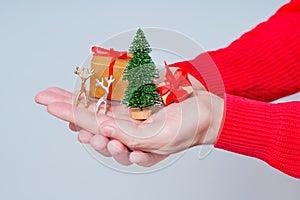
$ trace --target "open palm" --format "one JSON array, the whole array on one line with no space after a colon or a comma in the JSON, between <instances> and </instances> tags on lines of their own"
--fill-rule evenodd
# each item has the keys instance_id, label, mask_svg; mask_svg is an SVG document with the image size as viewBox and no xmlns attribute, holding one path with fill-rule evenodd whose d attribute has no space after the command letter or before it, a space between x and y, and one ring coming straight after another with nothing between
<instances>
[{"instance_id":1,"label":"open palm","mask_svg":"<svg viewBox=\"0 0 300 200\"><path fill-rule=\"evenodd\" d=\"M129 165L133 163L143 166L151 166L165 158L170 154L184 150L192 146L203 144L214 144L222 118L223 108L223 100L205 91L202 85L192 80L195 91L193 96L180 103L175 103L165 107L158 108L148 120L142 121L133 120L129 116L127 108L120 104L113 105L107 108L107 115L99 114L94 113L95 103L92 103L87 110L81 105L74 107L73 102L74 95L72 93L56 87L50 88L36 95L36 102L46 106L49 113L57 117L70 123L70 128L74 131L79 131L78 140L83 143L89 144L97 151L105 156L112 156L118 162L124 165Z\"/></svg>"}]
</instances>

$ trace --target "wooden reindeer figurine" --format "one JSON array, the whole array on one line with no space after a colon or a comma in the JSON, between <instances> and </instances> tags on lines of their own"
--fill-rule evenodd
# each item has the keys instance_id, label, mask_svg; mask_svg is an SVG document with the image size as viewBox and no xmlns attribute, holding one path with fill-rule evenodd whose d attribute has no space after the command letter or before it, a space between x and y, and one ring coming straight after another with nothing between
<instances>
[{"instance_id":1,"label":"wooden reindeer figurine","mask_svg":"<svg viewBox=\"0 0 300 200\"><path fill-rule=\"evenodd\" d=\"M83 68L83 66L80 70L77 66L74 72L74 73L80 77L81 81L81 88L75 99L75 105L78 106L80 100L80 96L83 95L84 99L84 104L86 109L89 105L89 101L88 96L86 89L86 81L94 74L94 70L90 70L86 68Z\"/></svg>"},{"instance_id":2,"label":"wooden reindeer figurine","mask_svg":"<svg viewBox=\"0 0 300 200\"><path fill-rule=\"evenodd\" d=\"M100 86L105 90L105 94L100 98L96 104L96 107L95 112L98 113L100 105L103 103L104 103L104 107L102 113L105 114L106 114L107 104L107 99L109 92L109 88L112 82L114 82L115 79L113 79L112 74L109 79L105 78L106 82L107 82L107 86L104 85L104 82L103 77L100 82L97 78L96 81L97 82L96 86Z\"/></svg>"}]
</instances>

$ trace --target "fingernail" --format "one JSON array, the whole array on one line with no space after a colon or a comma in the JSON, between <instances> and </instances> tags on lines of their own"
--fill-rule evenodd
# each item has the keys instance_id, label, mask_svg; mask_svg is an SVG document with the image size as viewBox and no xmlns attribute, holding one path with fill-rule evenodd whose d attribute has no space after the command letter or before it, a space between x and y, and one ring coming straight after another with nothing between
<instances>
[{"instance_id":1,"label":"fingernail","mask_svg":"<svg viewBox=\"0 0 300 200\"><path fill-rule=\"evenodd\" d=\"M109 126L105 126L105 128L104 126L102 130L104 135L108 137L112 137L115 133L115 129Z\"/></svg>"},{"instance_id":2,"label":"fingernail","mask_svg":"<svg viewBox=\"0 0 300 200\"><path fill-rule=\"evenodd\" d=\"M114 145L111 145L110 147L113 151L114 152L110 152L115 156L116 156L120 154L122 150L122 149L119 148Z\"/></svg>"},{"instance_id":3,"label":"fingernail","mask_svg":"<svg viewBox=\"0 0 300 200\"><path fill-rule=\"evenodd\" d=\"M132 154L130 158L130 160L131 162L139 165L141 162L142 164L142 156L141 156L138 154Z\"/></svg>"}]
</instances>

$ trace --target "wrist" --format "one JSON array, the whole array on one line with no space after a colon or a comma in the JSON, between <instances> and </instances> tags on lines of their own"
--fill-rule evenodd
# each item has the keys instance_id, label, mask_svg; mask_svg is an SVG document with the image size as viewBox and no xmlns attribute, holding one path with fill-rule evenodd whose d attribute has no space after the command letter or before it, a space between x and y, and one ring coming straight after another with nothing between
<instances>
[{"instance_id":1,"label":"wrist","mask_svg":"<svg viewBox=\"0 0 300 200\"><path fill-rule=\"evenodd\" d=\"M211 100L210 107L210 118L208 128L202 143L200 144L213 145L216 143L218 136L221 131L223 122L224 112L224 99L221 98L212 94L211 93L211 97L210 102Z\"/></svg>"}]
</instances>

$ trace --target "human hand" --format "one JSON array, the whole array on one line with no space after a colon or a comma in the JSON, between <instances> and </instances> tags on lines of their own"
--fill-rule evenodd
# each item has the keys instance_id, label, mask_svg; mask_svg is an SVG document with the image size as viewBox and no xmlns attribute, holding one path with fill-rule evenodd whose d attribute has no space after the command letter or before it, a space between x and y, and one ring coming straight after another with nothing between
<instances>
[{"instance_id":1,"label":"human hand","mask_svg":"<svg viewBox=\"0 0 300 200\"><path fill-rule=\"evenodd\" d=\"M50 113L64 120L71 122L70 126L72 130L79 131L79 140L84 143L89 143L99 152L106 156L113 156L119 163L127 165L133 162L143 166L151 166L167 156L169 154L177 152L199 144L212 144L215 142L219 127L221 123L223 108L223 100L201 89L195 91L195 95L181 103L168 106L155 114L149 119L143 122L140 122L130 119L125 109L121 105L112 107L113 109L107 113L107 116L98 114L96 117L92 110L85 110L81 108L72 109L72 94L57 88L51 88L37 95L36 101L47 106ZM157 132L154 136L153 131L156 125L161 124L161 120L165 122L164 126ZM134 151L129 151L121 142ZM118 113L118 119L114 114ZM76 123L80 127L75 127ZM75 119L77 114L77 120Z\"/></svg>"},{"instance_id":2,"label":"human hand","mask_svg":"<svg viewBox=\"0 0 300 200\"><path fill-rule=\"evenodd\" d=\"M128 114L126 115L117 112L120 118L108 119L98 124L99 133L109 138L117 139L127 146L130 150L137 150L163 155L168 155L179 152L193 146L204 144L215 144L223 116L223 99L220 98L205 91L196 91L194 96L187 99L180 103L175 103L163 108L146 120L137 124L132 122L135 120L130 119ZM81 114L82 120L85 116Z\"/></svg>"},{"instance_id":3,"label":"human hand","mask_svg":"<svg viewBox=\"0 0 300 200\"><path fill-rule=\"evenodd\" d=\"M55 115L54 113L59 113L63 116L59 117L65 121L69 122L69 126L72 131L78 132L78 141L85 144L89 144L98 152L104 156L108 157L112 157L118 162L123 165L129 165L133 163L143 166L151 166L162 160L168 156L150 153L139 151L131 151L124 145L120 141L109 138L97 133L99 132L94 129L94 125L89 124L90 119L87 119L82 122L81 120L79 124L76 118L77 111L73 110L73 101L74 95L70 92L57 87L52 87L38 93L35 97L35 101L40 104L46 106L49 113ZM89 113L93 113L95 108L95 104L93 102L88 109ZM107 116L113 116L108 106ZM83 105L79 104L79 108L75 110L83 110ZM84 129L80 127L80 124L85 127L92 127ZM140 123L137 120L136 123ZM62 108L60 111L60 107Z\"/></svg>"}]
</instances>

